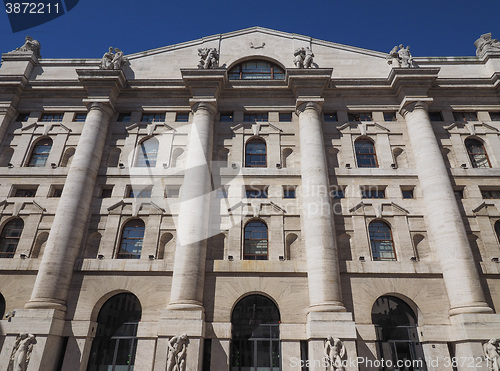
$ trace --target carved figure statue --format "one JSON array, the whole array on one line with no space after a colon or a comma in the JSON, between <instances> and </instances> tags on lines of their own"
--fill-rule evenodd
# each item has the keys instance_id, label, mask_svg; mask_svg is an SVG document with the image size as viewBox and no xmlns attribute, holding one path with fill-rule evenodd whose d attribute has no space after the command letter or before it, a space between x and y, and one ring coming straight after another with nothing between
<instances>
[{"instance_id":1,"label":"carved figure statue","mask_svg":"<svg viewBox=\"0 0 500 371\"><path fill-rule=\"evenodd\" d=\"M500 339L496 338L493 338L483 345L483 349L487 362L488 370L493 371L500 371Z\"/></svg>"},{"instance_id":2,"label":"carved figure statue","mask_svg":"<svg viewBox=\"0 0 500 371\"><path fill-rule=\"evenodd\" d=\"M405 48L401 43L398 51L398 46L395 46L389 53L387 58L387 63L395 67L399 67L408 68L413 67L413 58L409 50L411 48L408 46Z\"/></svg>"},{"instance_id":3,"label":"carved figure statue","mask_svg":"<svg viewBox=\"0 0 500 371\"><path fill-rule=\"evenodd\" d=\"M32 334L22 333L16 337L16 342L11 355L9 364L8 371L27 371L28 365L34 344L36 344L36 337Z\"/></svg>"},{"instance_id":4,"label":"carved figure statue","mask_svg":"<svg viewBox=\"0 0 500 371\"><path fill-rule=\"evenodd\" d=\"M304 66L305 53L304 48L297 48L294 52L294 63L297 69L298 68L303 68Z\"/></svg>"},{"instance_id":5,"label":"carved figure statue","mask_svg":"<svg viewBox=\"0 0 500 371\"><path fill-rule=\"evenodd\" d=\"M102 56L101 62L100 69L113 70L117 70L122 69L123 65L126 63L127 59L122 51L118 48L114 48L114 54L113 51L113 47L109 47L109 50Z\"/></svg>"},{"instance_id":6,"label":"carved figure statue","mask_svg":"<svg viewBox=\"0 0 500 371\"><path fill-rule=\"evenodd\" d=\"M200 60L198 66L199 69L213 69L218 67L219 59L219 57L218 52L216 48L199 48L198 51L198 55L200 56Z\"/></svg>"},{"instance_id":7,"label":"carved figure statue","mask_svg":"<svg viewBox=\"0 0 500 371\"><path fill-rule=\"evenodd\" d=\"M24 45L16 49L15 51L25 52L29 52L30 51L34 53L37 58L41 58L40 50L41 48L40 43L36 40L29 36L26 36Z\"/></svg>"},{"instance_id":8,"label":"carved figure statue","mask_svg":"<svg viewBox=\"0 0 500 371\"><path fill-rule=\"evenodd\" d=\"M175 336L170 339L168 343L167 358L167 366L166 371L186 371L186 364L187 346L189 342L188 338L186 334L183 334L179 336Z\"/></svg>"},{"instance_id":9,"label":"carved figure statue","mask_svg":"<svg viewBox=\"0 0 500 371\"><path fill-rule=\"evenodd\" d=\"M297 48L294 52L294 63L297 69L298 68L311 68L313 64L313 59L314 55L311 49L308 47L305 48L301 47L302 48Z\"/></svg>"},{"instance_id":10,"label":"carved figure statue","mask_svg":"<svg viewBox=\"0 0 500 371\"><path fill-rule=\"evenodd\" d=\"M334 338L330 336L326 340L324 348L324 352L325 358L328 362L327 371L346 371L343 365L346 355L346 350L344 345L342 341L338 338Z\"/></svg>"},{"instance_id":11,"label":"carved figure statue","mask_svg":"<svg viewBox=\"0 0 500 371\"><path fill-rule=\"evenodd\" d=\"M480 38L476 40L474 44L477 48L476 53L477 56L481 57L487 53L490 52L500 52L500 42L496 39L492 39L491 34L492 33L488 33L487 34L483 34Z\"/></svg>"}]
</instances>

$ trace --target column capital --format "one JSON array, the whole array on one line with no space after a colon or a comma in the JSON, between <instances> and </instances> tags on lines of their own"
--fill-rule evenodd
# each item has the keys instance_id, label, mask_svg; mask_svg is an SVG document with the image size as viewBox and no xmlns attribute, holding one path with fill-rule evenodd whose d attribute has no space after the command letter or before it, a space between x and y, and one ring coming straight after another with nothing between
<instances>
[{"instance_id":1,"label":"column capital","mask_svg":"<svg viewBox=\"0 0 500 371\"><path fill-rule=\"evenodd\" d=\"M208 111L211 115L215 115L217 112L217 99L215 98L201 99L191 98L189 101L191 108L194 113L201 109L201 110L205 110Z\"/></svg>"},{"instance_id":2,"label":"column capital","mask_svg":"<svg viewBox=\"0 0 500 371\"><path fill-rule=\"evenodd\" d=\"M190 90L191 94L194 98L198 98L202 99L207 98L217 98L223 88L223 86L227 79L226 69L219 68L221 69L181 69L182 78L186 87Z\"/></svg>"},{"instance_id":3,"label":"column capital","mask_svg":"<svg viewBox=\"0 0 500 371\"><path fill-rule=\"evenodd\" d=\"M324 99L319 97L298 97L296 103L296 112L299 117L301 113L302 113L307 109L312 109L316 110L317 114L320 115L322 111L322 108L324 103Z\"/></svg>"},{"instance_id":4,"label":"column capital","mask_svg":"<svg viewBox=\"0 0 500 371\"><path fill-rule=\"evenodd\" d=\"M426 111L428 110L428 106L433 102L433 98L428 97L414 98L407 98L405 97L400 105L399 111L402 116L405 117L409 112L413 112L415 110L422 109Z\"/></svg>"},{"instance_id":5,"label":"column capital","mask_svg":"<svg viewBox=\"0 0 500 371\"><path fill-rule=\"evenodd\" d=\"M127 80L122 70L108 70L86 69L77 69L78 78L88 93L88 98L82 101L88 106L94 103L100 103L107 104L113 107L115 101L118 96L125 85Z\"/></svg>"},{"instance_id":6,"label":"column capital","mask_svg":"<svg viewBox=\"0 0 500 371\"><path fill-rule=\"evenodd\" d=\"M94 110L98 110L101 111L109 116L113 115L115 111L113 106L109 100L99 101L92 100L88 99L84 99L83 102L86 105L89 112Z\"/></svg>"}]
</instances>

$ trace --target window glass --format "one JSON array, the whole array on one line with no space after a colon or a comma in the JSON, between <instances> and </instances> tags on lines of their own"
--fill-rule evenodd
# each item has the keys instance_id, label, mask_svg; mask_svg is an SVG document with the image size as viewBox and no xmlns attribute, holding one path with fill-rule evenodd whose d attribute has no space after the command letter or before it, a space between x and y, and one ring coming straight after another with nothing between
<instances>
[{"instance_id":1,"label":"window glass","mask_svg":"<svg viewBox=\"0 0 500 371\"><path fill-rule=\"evenodd\" d=\"M37 188L16 188L15 190L14 197L35 197L37 190Z\"/></svg>"},{"instance_id":2,"label":"window glass","mask_svg":"<svg viewBox=\"0 0 500 371\"><path fill-rule=\"evenodd\" d=\"M364 189L366 190L362 190L362 198L373 199L385 198L385 190L381 189Z\"/></svg>"},{"instance_id":3,"label":"window glass","mask_svg":"<svg viewBox=\"0 0 500 371\"><path fill-rule=\"evenodd\" d=\"M337 117L337 113L335 112L331 112L329 113L324 113L324 121L327 122L334 122L338 121Z\"/></svg>"},{"instance_id":4,"label":"window glass","mask_svg":"<svg viewBox=\"0 0 500 371\"><path fill-rule=\"evenodd\" d=\"M370 141L361 139L362 140L356 140L355 145L356 158L358 167L369 167L374 168L378 167L377 158L374 144Z\"/></svg>"},{"instance_id":5,"label":"window glass","mask_svg":"<svg viewBox=\"0 0 500 371\"><path fill-rule=\"evenodd\" d=\"M164 122L165 120L165 113L162 113L157 112L153 113L143 113L141 120L143 122Z\"/></svg>"},{"instance_id":6,"label":"window glass","mask_svg":"<svg viewBox=\"0 0 500 371\"><path fill-rule=\"evenodd\" d=\"M23 230L24 224L23 219L18 218L8 222L4 227L0 236L0 258L13 258L16 250Z\"/></svg>"},{"instance_id":7,"label":"window glass","mask_svg":"<svg viewBox=\"0 0 500 371\"><path fill-rule=\"evenodd\" d=\"M62 194L63 188L64 187L58 186L57 187L53 187L51 194L51 197L58 198L60 198Z\"/></svg>"},{"instance_id":8,"label":"window glass","mask_svg":"<svg viewBox=\"0 0 500 371\"><path fill-rule=\"evenodd\" d=\"M156 166L158 151L159 143L156 138L153 137L148 139L141 142L139 146L139 152L137 157L136 166L139 167L154 167Z\"/></svg>"},{"instance_id":9,"label":"window glass","mask_svg":"<svg viewBox=\"0 0 500 371\"><path fill-rule=\"evenodd\" d=\"M176 114L176 122L188 122L189 120L189 113L187 112L179 112L177 113Z\"/></svg>"},{"instance_id":10,"label":"window glass","mask_svg":"<svg viewBox=\"0 0 500 371\"><path fill-rule=\"evenodd\" d=\"M372 121L372 117L371 113L366 112L364 113L348 113L348 121Z\"/></svg>"},{"instance_id":11,"label":"window glass","mask_svg":"<svg viewBox=\"0 0 500 371\"><path fill-rule=\"evenodd\" d=\"M30 114L28 113L19 113L16 120L18 122L27 122L29 118Z\"/></svg>"},{"instance_id":12,"label":"window glass","mask_svg":"<svg viewBox=\"0 0 500 371\"><path fill-rule=\"evenodd\" d=\"M292 120L292 113L290 112L286 113L279 113L279 121L282 122L291 122Z\"/></svg>"},{"instance_id":13,"label":"window glass","mask_svg":"<svg viewBox=\"0 0 500 371\"><path fill-rule=\"evenodd\" d=\"M119 251L116 258L123 259L139 259L141 254L143 242L145 227L144 222L139 219L134 219L126 223L123 229L122 234Z\"/></svg>"},{"instance_id":14,"label":"window glass","mask_svg":"<svg viewBox=\"0 0 500 371\"><path fill-rule=\"evenodd\" d=\"M385 112L383 113L384 117L384 121L397 121L396 114L396 112Z\"/></svg>"},{"instance_id":15,"label":"window glass","mask_svg":"<svg viewBox=\"0 0 500 371\"><path fill-rule=\"evenodd\" d=\"M249 187L251 188L246 188L246 198L266 198L268 197L267 192L267 188L261 188Z\"/></svg>"},{"instance_id":16,"label":"window glass","mask_svg":"<svg viewBox=\"0 0 500 371\"><path fill-rule=\"evenodd\" d=\"M491 166L488 156L484 147L483 143L475 139L467 138L465 143L470 160L473 168L490 168Z\"/></svg>"},{"instance_id":17,"label":"window glass","mask_svg":"<svg viewBox=\"0 0 500 371\"><path fill-rule=\"evenodd\" d=\"M127 113L119 113L117 121L120 122L130 122L131 118L131 113L129 112Z\"/></svg>"},{"instance_id":18,"label":"window glass","mask_svg":"<svg viewBox=\"0 0 500 371\"><path fill-rule=\"evenodd\" d=\"M52 147L52 141L49 137L41 140L37 142L33 148L31 156L27 166L32 167L43 167L45 166Z\"/></svg>"},{"instance_id":19,"label":"window glass","mask_svg":"<svg viewBox=\"0 0 500 371\"><path fill-rule=\"evenodd\" d=\"M345 198L344 191L342 188L338 188L332 192L332 195L334 199L341 199Z\"/></svg>"},{"instance_id":20,"label":"window glass","mask_svg":"<svg viewBox=\"0 0 500 371\"><path fill-rule=\"evenodd\" d=\"M432 111L430 112L429 113L429 117L430 121L443 121L442 113L438 111Z\"/></svg>"},{"instance_id":21,"label":"window glass","mask_svg":"<svg viewBox=\"0 0 500 371\"><path fill-rule=\"evenodd\" d=\"M493 121L500 121L500 112L489 112L490 118Z\"/></svg>"},{"instance_id":22,"label":"window glass","mask_svg":"<svg viewBox=\"0 0 500 371\"><path fill-rule=\"evenodd\" d=\"M295 187L286 186L285 188L284 186L284 198L292 198L290 199L296 198L296 191Z\"/></svg>"},{"instance_id":23,"label":"window glass","mask_svg":"<svg viewBox=\"0 0 500 371\"><path fill-rule=\"evenodd\" d=\"M87 113L76 113L73 120L75 122L84 122L86 121Z\"/></svg>"},{"instance_id":24,"label":"window glass","mask_svg":"<svg viewBox=\"0 0 500 371\"><path fill-rule=\"evenodd\" d=\"M268 113L245 113L244 116L244 122L268 122Z\"/></svg>"},{"instance_id":25,"label":"window glass","mask_svg":"<svg viewBox=\"0 0 500 371\"><path fill-rule=\"evenodd\" d=\"M233 112L222 112L220 115L220 122L233 122Z\"/></svg>"},{"instance_id":26,"label":"window glass","mask_svg":"<svg viewBox=\"0 0 500 371\"><path fill-rule=\"evenodd\" d=\"M263 222L257 221L251 221L245 226L244 233L244 260L267 260L268 256L268 235L267 226Z\"/></svg>"},{"instance_id":27,"label":"window glass","mask_svg":"<svg viewBox=\"0 0 500 371\"><path fill-rule=\"evenodd\" d=\"M141 187L139 186L129 186L128 188L127 197L130 198L151 198L152 188L152 187L139 188Z\"/></svg>"},{"instance_id":28,"label":"window glass","mask_svg":"<svg viewBox=\"0 0 500 371\"><path fill-rule=\"evenodd\" d=\"M255 139L248 142L247 141L246 150L245 163L246 167L267 167L267 161L266 144L263 140Z\"/></svg>"},{"instance_id":29,"label":"window glass","mask_svg":"<svg viewBox=\"0 0 500 371\"><path fill-rule=\"evenodd\" d=\"M283 80L285 76L284 72L281 68L274 64L266 61L259 60L250 61L244 62L234 67L229 71L228 76L229 80L243 80L247 79L252 80L267 80L274 79Z\"/></svg>"},{"instance_id":30,"label":"window glass","mask_svg":"<svg viewBox=\"0 0 500 371\"><path fill-rule=\"evenodd\" d=\"M460 121L464 122L471 121L477 121L477 116L476 112L455 112L453 113L455 121Z\"/></svg>"},{"instance_id":31,"label":"window glass","mask_svg":"<svg viewBox=\"0 0 500 371\"><path fill-rule=\"evenodd\" d=\"M485 199L500 199L500 190L481 190L482 197Z\"/></svg>"},{"instance_id":32,"label":"window glass","mask_svg":"<svg viewBox=\"0 0 500 371\"><path fill-rule=\"evenodd\" d=\"M112 193L113 187L104 187L101 189L101 193L100 197L103 198L110 198L112 197Z\"/></svg>"},{"instance_id":33,"label":"window glass","mask_svg":"<svg viewBox=\"0 0 500 371\"><path fill-rule=\"evenodd\" d=\"M63 119L63 114L61 113L43 113L39 121L44 122L61 122Z\"/></svg>"},{"instance_id":34,"label":"window glass","mask_svg":"<svg viewBox=\"0 0 500 371\"><path fill-rule=\"evenodd\" d=\"M394 248L392 233L390 227L385 223L381 221L372 221L369 225L369 234L373 260L397 260Z\"/></svg>"}]
</instances>

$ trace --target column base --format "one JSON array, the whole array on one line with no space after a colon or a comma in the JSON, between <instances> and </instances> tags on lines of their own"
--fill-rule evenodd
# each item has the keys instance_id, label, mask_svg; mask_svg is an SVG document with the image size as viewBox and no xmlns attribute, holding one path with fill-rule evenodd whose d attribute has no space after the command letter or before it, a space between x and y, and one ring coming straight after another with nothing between
<instances>
[{"instance_id":1,"label":"column base","mask_svg":"<svg viewBox=\"0 0 500 371\"><path fill-rule=\"evenodd\" d=\"M344 306L341 302L329 302L325 303L321 303L312 305L310 305L309 310L309 312L346 312L346 308Z\"/></svg>"},{"instance_id":2,"label":"column base","mask_svg":"<svg viewBox=\"0 0 500 371\"><path fill-rule=\"evenodd\" d=\"M36 299L30 299L25 305L25 309L42 309L55 310L63 312L66 312L67 308L65 301L55 299L47 298L38 298Z\"/></svg>"},{"instance_id":3,"label":"column base","mask_svg":"<svg viewBox=\"0 0 500 371\"><path fill-rule=\"evenodd\" d=\"M449 316L453 316L461 314L469 314L467 313L476 314L492 314L494 313L493 309L489 307L487 303L483 302L478 302L480 303L475 303L468 305L457 307L452 307L449 311Z\"/></svg>"},{"instance_id":4,"label":"column base","mask_svg":"<svg viewBox=\"0 0 500 371\"><path fill-rule=\"evenodd\" d=\"M169 303L167 307L167 310L174 311L178 310L179 311L200 311L204 312L204 310L203 303L193 300L188 300L190 301L185 301L173 302Z\"/></svg>"},{"instance_id":5,"label":"column base","mask_svg":"<svg viewBox=\"0 0 500 371\"><path fill-rule=\"evenodd\" d=\"M19 334L34 334L36 337L33 346L28 366L30 370L55 370L62 359L63 331L65 323L64 318L64 313L53 309L19 309L15 311L15 316L11 318L10 322L2 321L2 330L5 335L5 339L0 356L0 364L5 365L9 365L11 355Z\"/></svg>"}]
</instances>

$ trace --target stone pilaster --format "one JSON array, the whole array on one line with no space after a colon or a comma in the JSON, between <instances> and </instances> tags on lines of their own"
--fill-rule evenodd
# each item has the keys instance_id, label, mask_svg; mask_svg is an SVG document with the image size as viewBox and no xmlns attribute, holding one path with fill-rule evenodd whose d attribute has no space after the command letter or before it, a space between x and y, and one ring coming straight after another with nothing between
<instances>
[{"instance_id":1,"label":"stone pilaster","mask_svg":"<svg viewBox=\"0 0 500 371\"><path fill-rule=\"evenodd\" d=\"M444 280L450 303L450 316L462 313L491 313L492 309L486 303L461 215L456 202L451 182L448 176L443 158L427 112L427 104L421 100L403 105L401 112L406 121L420 186L422 190L426 214L442 268Z\"/></svg>"},{"instance_id":2,"label":"stone pilaster","mask_svg":"<svg viewBox=\"0 0 500 371\"><path fill-rule=\"evenodd\" d=\"M190 133L184 179L181 191L181 204L178 219L177 242L170 300L168 309L203 309L203 297L206 251L210 206L211 178L211 155L213 135L213 124L216 111L215 99L194 103L193 108L194 113Z\"/></svg>"},{"instance_id":3,"label":"stone pilaster","mask_svg":"<svg viewBox=\"0 0 500 371\"><path fill-rule=\"evenodd\" d=\"M328 174L320 116L321 110L320 104L311 101L301 104L298 108L300 133L301 167L301 185L302 213L308 276L310 311L331 312L345 311L342 298L336 241L334 237L334 224L330 199Z\"/></svg>"}]
</instances>

